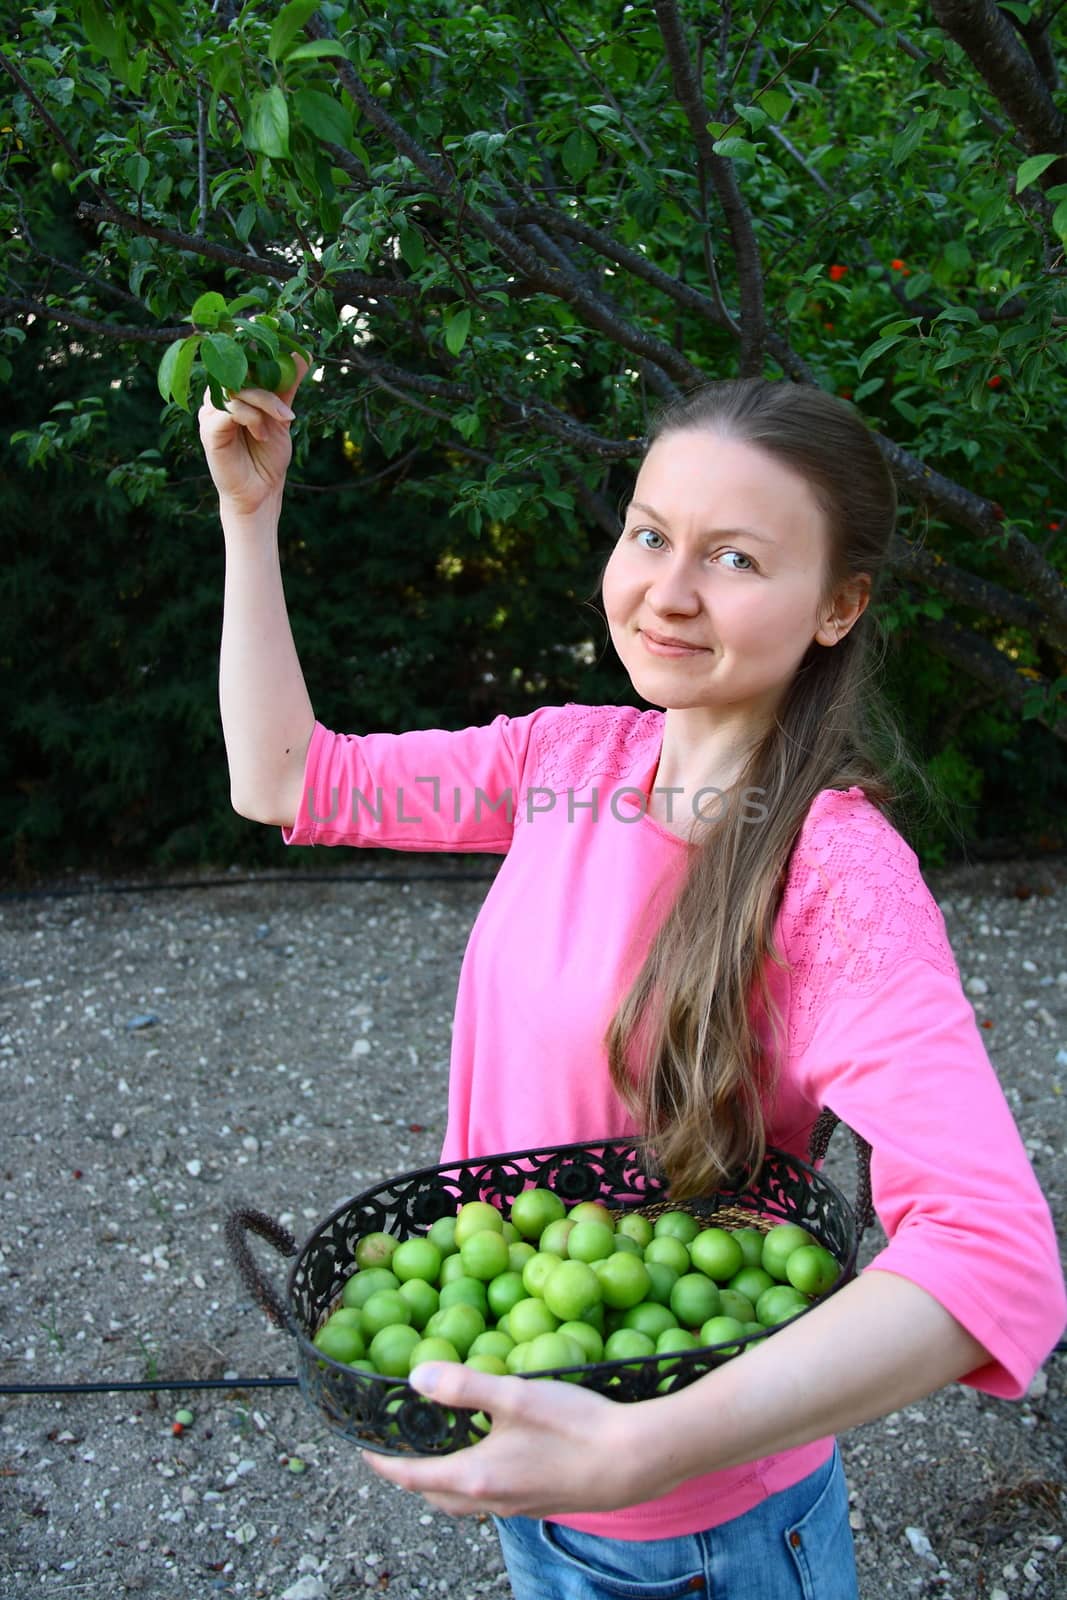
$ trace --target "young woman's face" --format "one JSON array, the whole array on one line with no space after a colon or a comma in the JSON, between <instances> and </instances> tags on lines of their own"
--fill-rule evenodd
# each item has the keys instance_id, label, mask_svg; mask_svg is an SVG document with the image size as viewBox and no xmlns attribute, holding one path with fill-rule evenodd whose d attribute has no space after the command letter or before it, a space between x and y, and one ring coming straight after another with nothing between
<instances>
[{"instance_id":1,"label":"young woman's face","mask_svg":"<svg viewBox=\"0 0 1067 1600\"><path fill-rule=\"evenodd\" d=\"M622 534L604 572L602 593L613 643L639 695L652 705L681 710L707 709L716 721L727 716L742 728L768 725L813 638L831 646L849 627L825 626L826 610L820 608L828 550L824 519L805 480L759 449L701 428L664 434L651 448L638 475Z\"/></svg>"}]
</instances>

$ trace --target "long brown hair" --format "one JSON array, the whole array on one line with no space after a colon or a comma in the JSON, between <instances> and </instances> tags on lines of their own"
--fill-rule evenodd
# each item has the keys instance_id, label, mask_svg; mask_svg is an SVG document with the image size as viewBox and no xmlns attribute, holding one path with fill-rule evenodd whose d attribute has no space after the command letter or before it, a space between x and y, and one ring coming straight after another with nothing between
<instances>
[{"instance_id":1,"label":"long brown hair","mask_svg":"<svg viewBox=\"0 0 1067 1600\"><path fill-rule=\"evenodd\" d=\"M757 1170L767 1147L761 1100L771 1084L776 1059L765 1059L750 1009L757 994L780 1042L781 1018L767 982L766 961L785 966L772 935L792 851L812 802L821 790L859 786L896 826L902 821L897 807L917 792L943 815L944 800L914 759L875 678L888 642L876 603L886 584L898 502L892 476L868 428L853 406L817 388L755 378L712 383L667 406L650 432L648 447L668 433L698 429L757 447L805 479L825 519L828 551L822 604L829 605L842 586L862 573L870 578L869 604L850 629L832 648L812 641L786 693L774 723L752 750L734 788L757 790L766 816L757 827L740 804L728 804L691 845L688 875L605 1039L613 1083L640 1124L678 1199L705 1193Z\"/></svg>"}]
</instances>

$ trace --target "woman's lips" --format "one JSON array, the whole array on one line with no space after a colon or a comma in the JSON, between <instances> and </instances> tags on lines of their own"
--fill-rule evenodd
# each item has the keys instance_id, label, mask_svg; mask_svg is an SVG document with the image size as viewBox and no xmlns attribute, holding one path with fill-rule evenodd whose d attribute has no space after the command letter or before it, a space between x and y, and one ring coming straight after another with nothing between
<instances>
[{"instance_id":1,"label":"woman's lips","mask_svg":"<svg viewBox=\"0 0 1067 1600\"><path fill-rule=\"evenodd\" d=\"M705 647L684 644L677 641L664 639L644 630L640 630L642 640L646 648L654 655L680 658L708 652Z\"/></svg>"}]
</instances>

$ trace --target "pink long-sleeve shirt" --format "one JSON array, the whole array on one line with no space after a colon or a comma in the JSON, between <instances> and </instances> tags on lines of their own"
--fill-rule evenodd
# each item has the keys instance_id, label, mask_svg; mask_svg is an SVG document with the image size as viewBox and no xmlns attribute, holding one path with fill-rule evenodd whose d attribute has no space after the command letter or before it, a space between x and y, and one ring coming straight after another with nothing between
<instances>
[{"instance_id":1,"label":"pink long-sleeve shirt","mask_svg":"<svg viewBox=\"0 0 1067 1600\"><path fill-rule=\"evenodd\" d=\"M339 736L317 723L307 755L303 801L285 844L350 845L409 850L482 851L505 856L474 924L462 965L455 1014L443 1161L634 1133L636 1125L610 1084L604 1034L684 876L689 847L645 811L663 743L663 712L569 704L459 730ZM1023 1394L1067 1321L1067 1301L1051 1218L965 996L942 916L909 845L858 787L818 794L798 836L774 932L789 967L767 969L788 1033L773 1096L765 1106L768 1142L803 1157L814 1118L825 1105L872 1144L872 1197L889 1242L866 1268L889 1270L926 1288L985 1348L991 1360L962 1381L1008 1399ZM813 1471L832 1451L827 1438L742 1466L697 1477L666 1495L625 1510L556 1519L576 1529L626 1539L672 1537L725 1522Z\"/></svg>"}]
</instances>

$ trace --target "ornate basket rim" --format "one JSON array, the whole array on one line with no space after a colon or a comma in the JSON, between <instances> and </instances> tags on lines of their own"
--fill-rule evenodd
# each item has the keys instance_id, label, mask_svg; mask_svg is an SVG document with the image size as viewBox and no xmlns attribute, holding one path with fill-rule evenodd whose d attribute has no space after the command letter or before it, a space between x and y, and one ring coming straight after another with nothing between
<instances>
[{"instance_id":1,"label":"ornate basket rim","mask_svg":"<svg viewBox=\"0 0 1067 1600\"><path fill-rule=\"evenodd\" d=\"M299 1383L307 1401L330 1426L356 1439L363 1448L385 1453L445 1453L472 1441L469 1437L454 1441L432 1436L448 1426L455 1432L463 1417L469 1426L471 1413L446 1410L412 1390L406 1379L362 1371L328 1357L315 1347L299 1304L300 1284L320 1242L353 1212L391 1195L396 1205L443 1179L502 1183L501 1169L526 1165L566 1165L570 1158L580 1170L582 1156L633 1158L634 1168L650 1191L645 1202L638 1197L610 1209L633 1213L671 1202L662 1175L643 1154L641 1142L632 1135L535 1147L409 1169L373 1184L334 1208L297 1246L286 1284L286 1321L299 1346ZM802 1316L854 1277L860 1234L854 1209L836 1184L803 1157L771 1145L761 1168L738 1185L721 1188L708 1195L674 1203L712 1217L736 1201L741 1210L762 1211L783 1205L759 1187L776 1165L784 1162L833 1211L848 1242L847 1251L833 1250L842 1270L835 1285L796 1316ZM789 1324L785 1321L761 1334L750 1334L725 1346L700 1346L695 1350L626 1358L520 1375L525 1377L566 1376L610 1394L612 1378L618 1386L623 1374L637 1374L636 1386L662 1372L668 1360L679 1388L712 1370L739 1346L742 1351ZM344 1391L378 1397L393 1412L405 1411L400 1421L403 1442L381 1437L383 1430L360 1432L361 1422L334 1394L318 1395L313 1372L327 1372ZM623 1401L646 1396L619 1392L614 1398ZM812 1221L798 1213L779 1220ZM407 1227L408 1234L426 1231L420 1227ZM527 1180L537 1180L536 1172L526 1171Z\"/></svg>"}]
</instances>

